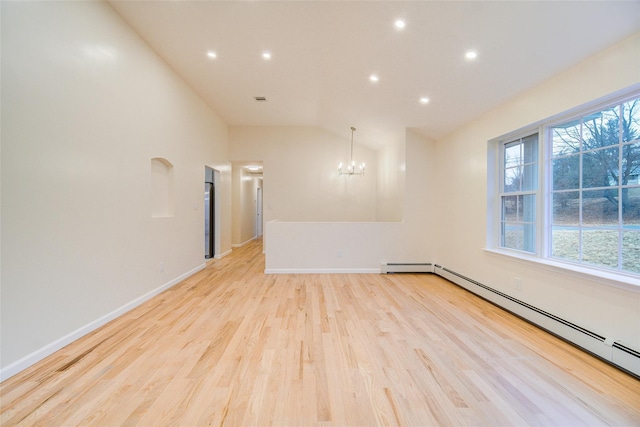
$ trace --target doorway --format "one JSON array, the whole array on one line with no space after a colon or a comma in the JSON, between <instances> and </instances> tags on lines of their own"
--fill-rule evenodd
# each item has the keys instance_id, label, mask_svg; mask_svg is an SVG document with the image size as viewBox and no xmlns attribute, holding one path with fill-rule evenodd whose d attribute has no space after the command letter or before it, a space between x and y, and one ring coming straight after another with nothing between
<instances>
[{"instance_id":1,"label":"doorway","mask_svg":"<svg viewBox=\"0 0 640 427\"><path fill-rule=\"evenodd\" d=\"M256 237L260 238L263 234L263 214L262 209L263 211L262 194L262 188L258 186L257 190L256 201Z\"/></svg>"},{"instance_id":2,"label":"doorway","mask_svg":"<svg viewBox=\"0 0 640 427\"><path fill-rule=\"evenodd\" d=\"M215 189L215 175L213 169L205 166L204 204L204 226L205 248L205 258L208 259L215 257Z\"/></svg>"}]
</instances>

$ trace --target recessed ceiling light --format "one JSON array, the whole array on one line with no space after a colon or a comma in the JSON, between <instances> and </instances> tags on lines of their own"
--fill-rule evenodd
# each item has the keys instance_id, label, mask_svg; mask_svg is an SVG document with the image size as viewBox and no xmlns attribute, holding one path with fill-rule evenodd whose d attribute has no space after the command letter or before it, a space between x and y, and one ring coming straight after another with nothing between
<instances>
[{"instance_id":1,"label":"recessed ceiling light","mask_svg":"<svg viewBox=\"0 0 640 427\"><path fill-rule=\"evenodd\" d=\"M405 21L401 19L397 19L394 23L395 28L399 30L404 29L406 25Z\"/></svg>"},{"instance_id":2,"label":"recessed ceiling light","mask_svg":"<svg viewBox=\"0 0 640 427\"><path fill-rule=\"evenodd\" d=\"M217 53L214 51L208 51L207 54L208 57L212 59L218 58L217 57Z\"/></svg>"},{"instance_id":3,"label":"recessed ceiling light","mask_svg":"<svg viewBox=\"0 0 640 427\"><path fill-rule=\"evenodd\" d=\"M262 58L266 60L272 59L271 58L271 53L268 51L264 51L262 54Z\"/></svg>"},{"instance_id":4,"label":"recessed ceiling light","mask_svg":"<svg viewBox=\"0 0 640 427\"><path fill-rule=\"evenodd\" d=\"M370 81L375 83L379 81L379 77L375 74L371 74L369 77L369 79Z\"/></svg>"},{"instance_id":5,"label":"recessed ceiling light","mask_svg":"<svg viewBox=\"0 0 640 427\"><path fill-rule=\"evenodd\" d=\"M465 53L465 58L469 60L473 60L477 58L478 55L476 51L470 50Z\"/></svg>"},{"instance_id":6,"label":"recessed ceiling light","mask_svg":"<svg viewBox=\"0 0 640 427\"><path fill-rule=\"evenodd\" d=\"M419 100L420 103L424 105L428 104L430 101L431 100L427 97L420 97Z\"/></svg>"}]
</instances>

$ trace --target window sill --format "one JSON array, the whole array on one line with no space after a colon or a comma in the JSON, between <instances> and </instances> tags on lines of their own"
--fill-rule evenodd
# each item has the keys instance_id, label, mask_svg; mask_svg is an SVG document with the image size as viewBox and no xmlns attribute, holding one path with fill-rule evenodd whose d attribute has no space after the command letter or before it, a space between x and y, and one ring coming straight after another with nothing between
<instances>
[{"instance_id":1,"label":"window sill","mask_svg":"<svg viewBox=\"0 0 640 427\"><path fill-rule=\"evenodd\" d=\"M551 272L568 275L583 280L587 280L599 283L604 285L617 287L625 290L640 293L640 279L634 276L621 273L609 272L583 266L547 259L540 258L522 253L518 253L500 249L484 248L485 252L518 261L530 265L535 265Z\"/></svg>"}]
</instances>

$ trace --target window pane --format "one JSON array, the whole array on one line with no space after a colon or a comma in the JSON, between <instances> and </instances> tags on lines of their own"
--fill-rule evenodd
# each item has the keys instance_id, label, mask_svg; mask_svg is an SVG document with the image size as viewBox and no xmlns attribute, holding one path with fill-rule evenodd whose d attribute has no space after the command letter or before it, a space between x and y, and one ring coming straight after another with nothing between
<instances>
[{"instance_id":1,"label":"window pane","mask_svg":"<svg viewBox=\"0 0 640 427\"><path fill-rule=\"evenodd\" d=\"M633 144L628 144L623 146L622 157L622 185L636 185L640 184L639 178L640 174L640 143Z\"/></svg>"},{"instance_id":2,"label":"window pane","mask_svg":"<svg viewBox=\"0 0 640 427\"><path fill-rule=\"evenodd\" d=\"M523 223L523 250L529 252L534 253L536 250L536 227L535 223Z\"/></svg>"},{"instance_id":3,"label":"window pane","mask_svg":"<svg viewBox=\"0 0 640 427\"><path fill-rule=\"evenodd\" d=\"M552 226L552 246L551 255L554 257L575 261L580 261L580 231L578 227Z\"/></svg>"},{"instance_id":4,"label":"window pane","mask_svg":"<svg viewBox=\"0 0 640 427\"><path fill-rule=\"evenodd\" d=\"M580 134L581 125L580 121L576 120L553 128L552 139L552 153L554 157L579 152L581 145L581 132Z\"/></svg>"},{"instance_id":5,"label":"window pane","mask_svg":"<svg viewBox=\"0 0 640 427\"><path fill-rule=\"evenodd\" d=\"M534 253L536 249L536 233L537 227L535 222L536 216L536 195L520 195L503 196L502 199L501 247L531 252Z\"/></svg>"},{"instance_id":6,"label":"window pane","mask_svg":"<svg viewBox=\"0 0 640 427\"><path fill-rule=\"evenodd\" d=\"M503 247L513 249L520 250L524 250L524 227L522 224L514 223L504 223L502 235L503 235Z\"/></svg>"},{"instance_id":7,"label":"window pane","mask_svg":"<svg viewBox=\"0 0 640 427\"><path fill-rule=\"evenodd\" d=\"M536 219L536 198L535 194L525 194L527 195L509 196L515 198L516 203L515 208L516 213L515 218L509 218L510 222L514 220L520 222L534 222Z\"/></svg>"},{"instance_id":8,"label":"window pane","mask_svg":"<svg viewBox=\"0 0 640 427\"><path fill-rule=\"evenodd\" d=\"M631 141L640 139L640 98L632 101L622 104L622 138L623 142Z\"/></svg>"},{"instance_id":9,"label":"window pane","mask_svg":"<svg viewBox=\"0 0 640 427\"><path fill-rule=\"evenodd\" d=\"M640 187L633 187L629 188L621 188L622 195L623 215L623 228L632 229L640 229Z\"/></svg>"},{"instance_id":10,"label":"window pane","mask_svg":"<svg viewBox=\"0 0 640 427\"><path fill-rule=\"evenodd\" d=\"M619 222L618 209L618 187L610 190L596 190L583 192L582 220L584 224L591 225L618 226Z\"/></svg>"},{"instance_id":11,"label":"window pane","mask_svg":"<svg viewBox=\"0 0 640 427\"><path fill-rule=\"evenodd\" d=\"M614 145L620 143L618 106L608 109L583 117L583 140L584 146L583 150L587 150Z\"/></svg>"},{"instance_id":12,"label":"window pane","mask_svg":"<svg viewBox=\"0 0 640 427\"><path fill-rule=\"evenodd\" d=\"M505 170L504 192L513 192L520 191L521 187L522 175L522 167L512 167L514 168L509 168Z\"/></svg>"},{"instance_id":13,"label":"window pane","mask_svg":"<svg viewBox=\"0 0 640 427\"><path fill-rule=\"evenodd\" d=\"M572 155L572 156L557 158L553 160L553 190L578 189L579 187L579 183L580 173L579 166L580 155Z\"/></svg>"},{"instance_id":14,"label":"window pane","mask_svg":"<svg viewBox=\"0 0 640 427\"><path fill-rule=\"evenodd\" d=\"M524 195L520 197L519 201L518 214L518 220L526 222L535 222L536 218L536 195Z\"/></svg>"},{"instance_id":15,"label":"window pane","mask_svg":"<svg viewBox=\"0 0 640 427\"><path fill-rule=\"evenodd\" d=\"M524 171L522 179L522 191L533 191L537 189L538 185L538 173L537 175L538 168L538 164L526 164L524 167Z\"/></svg>"},{"instance_id":16,"label":"window pane","mask_svg":"<svg viewBox=\"0 0 640 427\"><path fill-rule=\"evenodd\" d=\"M525 138L523 138L523 163L537 163L538 159L538 144L537 146L538 139L538 135L536 134Z\"/></svg>"},{"instance_id":17,"label":"window pane","mask_svg":"<svg viewBox=\"0 0 640 427\"><path fill-rule=\"evenodd\" d=\"M617 268L618 264L618 239L619 235L618 231L590 229L583 229L582 236L582 261L588 263L613 268Z\"/></svg>"},{"instance_id":18,"label":"window pane","mask_svg":"<svg viewBox=\"0 0 640 427\"><path fill-rule=\"evenodd\" d=\"M515 219L518 223L523 221L523 197L522 195L518 195L516 199L517 200L516 207L516 215Z\"/></svg>"},{"instance_id":19,"label":"window pane","mask_svg":"<svg viewBox=\"0 0 640 427\"><path fill-rule=\"evenodd\" d=\"M572 225L576 226L579 225L580 204L579 196L579 192L575 191L571 192L553 193L553 216L552 220L554 225Z\"/></svg>"},{"instance_id":20,"label":"window pane","mask_svg":"<svg viewBox=\"0 0 640 427\"><path fill-rule=\"evenodd\" d=\"M602 187L614 185L618 185L619 169L618 148L609 148L588 152L583 154L582 175L582 184L583 188L589 188Z\"/></svg>"},{"instance_id":21,"label":"window pane","mask_svg":"<svg viewBox=\"0 0 640 427\"><path fill-rule=\"evenodd\" d=\"M538 135L534 134L525 138L505 144L504 147L504 173L503 192L532 191L538 188Z\"/></svg>"},{"instance_id":22,"label":"window pane","mask_svg":"<svg viewBox=\"0 0 640 427\"><path fill-rule=\"evenodd\" d=\"M505 168L507 168L520 165L522 163L521 148L521 142L505 144Z\"/></svg>"},{"instance_id":23,"label":"window pane","mask_svg":"<svg viewBox=\"0 0 640 427\"><path fill-rule=\"evenodd\" d=\"M640 231L630 231L626 232L623 232L622 249L622 265L624 270L637 273L640 273Z\"/></svg>"},{"instance_id":24,"label":"window pane","mask_svg":"<svg viewBox=\"0 0 640 427\"><path fill-rule=\"evenodd\" d=\"M518 204L517 202L518 196L503 196L502 199L502 221L510 221L514 222L517 221L517 208Z\"/></svg>"}]
</instances>

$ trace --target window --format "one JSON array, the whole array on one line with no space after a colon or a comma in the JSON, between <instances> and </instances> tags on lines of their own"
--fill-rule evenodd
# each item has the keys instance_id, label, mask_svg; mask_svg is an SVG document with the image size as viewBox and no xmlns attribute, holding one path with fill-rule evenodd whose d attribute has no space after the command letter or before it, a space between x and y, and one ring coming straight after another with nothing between
<instances>
[{"instance_id":1,"label":"window","mask_svg":"<svg viewBox=\"0 0 640 427\"><path fill-rule=\"evenodd\" d=\"M640 276L640 93L632 95L555 120L549 119L511 137L494 140L490 145L492 154L498 162L490 183L491 194L497 195L489 205L496 236L489 239L489 245L505 251L596 269Z\"/></svg>"},{"instance_id":2,"label":"window","mask_svg":"<svg viewBox=\"0 0 640 427\"><path fill-rule=\"evenodd\" d=\"M503 145L502 156L503 167L502 171L501 212L501 247L535 253L536 244L536 201L538 185L538 134L511 141Z\"/></svg>"},{"instance_id":3,"label":"window","mask_svg":"<svg viewBox=\"0 0 640 427\"><path fill-rule=\"evenodd\" d=\"M576 119L550 127L552 181L551 198L552 212L550 236L550 257L612 269L640 273L640 187L637 182L637 176L640 171L640 97L587 114Z\"/></svg>"}]
</instances>

